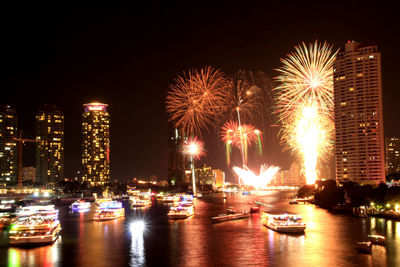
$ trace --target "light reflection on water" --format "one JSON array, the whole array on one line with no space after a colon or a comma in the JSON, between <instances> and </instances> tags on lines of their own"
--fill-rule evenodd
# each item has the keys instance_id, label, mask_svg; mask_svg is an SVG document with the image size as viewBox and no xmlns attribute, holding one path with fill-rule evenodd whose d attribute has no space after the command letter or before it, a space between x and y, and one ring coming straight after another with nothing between
<instances>
[{"instance_id":1,"label":"light reflection on water","mask_svg":"<svg viewBox=\"0 0 400 267\"><path fill-rule=\"evenodd\" d=\"M131 257L130 266L145 266L146 264L144 245L144 240L143 236L146 232L146 228L145 221L141 219L142 220L133 221L130 223L131 241L131 248L130 255Z\"/></svg>"},{"instance_id":2,"label":"light reflection on water","mask_svg":"<svg viewBox=\"0 0 400 267\"><path fill-rule=\"evenodd\" d=\"M232 193L224 200L221 195L210 195L196 201L196 215L186 220L169 221L166 217L168 207L158 206L144 210L137 209L127 213L127 218L104 222L96 222L92 221L93 211L86 213L70 214L65 206L60 208L60 220L62 224L62 237L54 245L30 248L7 247L5 233L0 233L0 266L88 266L92 267L111 266L232 266L254 265L259 266L347 266L351 265L368 266L400 266L400 222L376 218L356 218L341 214L333 214L312 205L289 205L287 199L282 200L283 194L269 194L265 196L244 195ZM211 225L211 217L224 213L227 208L232 208L238 211L248 210L255 200L273 204L274 208L262 208L266 211L290 212L301 214L307 224L306 234L302 235L290 235L277 233L262 226L259 213L254 214L247 220L240 220ZM387 246L374 246L372 255L359 254L356 249L357 242L366 240L368 234L386 235ZM136 220L146 220L146 228L142 230L131 226Z\"/></svg>"}]
</instances>

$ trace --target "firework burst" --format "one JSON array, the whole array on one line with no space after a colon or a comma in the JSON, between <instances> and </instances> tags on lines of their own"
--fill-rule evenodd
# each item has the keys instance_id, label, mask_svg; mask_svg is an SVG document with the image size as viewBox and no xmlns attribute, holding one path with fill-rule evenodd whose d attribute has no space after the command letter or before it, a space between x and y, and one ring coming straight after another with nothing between
<instances>
[{"instance_id":1,"label":"firework burst","mask_svg":"<svg viewBox=\"0 0 400 267\"><path fill-rule=\"evenodd\" d=\"M183 147L183 150L184 154L192 156L195 159L199 159L203 156L205 155L204 144L201 140L196 137L192 137L187 139Z\"/></svg>"},{"instance_id":2,"label":"firework burst","mask_svg":"<svg viewBox=\"0 0 400 267\"><path fill-rule=\"evenodd\" d=\"M172 122L174 123L176 128L180 128L189 135L200 133L201 129L214 124L216 118L221 115L226 106L226 89L228 85L227 81L221 71L209 67L199 70L191 70L175 79L174 83L170 86L170 90L166 99L166 108Z\"/></svg>"},{"instance_id":3,"label":"firework burst","mask_svg":"<svg viewBox=\"0 0 400 267\"><path fill-rule=\"evenodd\" d=\"M230 153L232 149L231 147L234 146L241 150L243 163L245 166L247 163L247 151L249 146L254 142L259 140L258 144L259 146L259 150L260 152L261 140L261 132L253 127L252 125L246 124L239 125L239 124L233 121L227 121L221 129L221 135L222 141L226 144L227 162L230 166Z\"/></svg>"},{"instance_id":4,"label":"firework burst","mask_svg":"<svg viewBox=\"0 0 400 267\"><path fill-rule=\"evenodd\" d=\"M280 168L275 166L269 166L265 164L263 164L260 168L260 172L258 176L256 175L250 170L245 166L242 168L237 167L233 167L233 169L238 176L239 178L239 184L242 184L255 187L257 189L265 188L271 181Z\"/></svg>"},{"instance_id":5,"label":"firework burst","mask_svg":"<svg viewBox=\"0 0 400 267\"><path fill-rule=\"evenodd\" d=\"M277 107L276 111L282 124L282 139L294 153L297 153L302 158L302 170L305 175L307 184L314 184L318 176L317 165L319 160L323 159L331 149L331 141L334 130L333 115L333 63L337 52L332 52L332 47L326 43L322 44L316 42L308 47L304 44L295 47L295 51L288 55L287 59L282 59L283 67L277 70L282 74L277 79L281 84L275 89L277 98Z\"/></svg>"},{"instance_id":6,"label":"firework burst","mask_svg":"<svg viewBox=\"0 0 400 267\"><path fill-rule=\"evenodd\" d=\"M229 79L229 85L227 89L226 96L226 105L225 109L227 114L227 119L236 119L241 123L240 121L249 122L253 121L256 116L260 114L261 109L260 88L255 85L252 74L244 71L238 71L234 77Z\"/></svg>"}]
</instances>

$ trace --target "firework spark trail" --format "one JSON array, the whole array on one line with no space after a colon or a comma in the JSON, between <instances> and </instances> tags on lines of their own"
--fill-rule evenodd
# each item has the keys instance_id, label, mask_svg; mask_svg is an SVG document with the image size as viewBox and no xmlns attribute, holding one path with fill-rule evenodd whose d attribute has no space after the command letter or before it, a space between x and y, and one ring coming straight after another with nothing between
<instances>
[{"instance_id":1,"label":"firework spark trail","mask_svg":"<svg viewBox=\"0 0 400 267\"><path fill-rule=\"evenodd\" d=\"M176 128L180 128L188 134L192 135L196 133L200 133L201 129L214 124L216 118L221 115L226 108L227 104L226 95L226 89L229 85L227 80L221 72L210 67L199 70L191 70L175 79L174 84L170 85L170 90L166 98L166 107L170 121L174 122Z\"/></svg>"},{"instance_id":2,"label":"firework spark trail","mask_svg":"<svg viewBox=\"0 0 400 267\"><path fill-rule=\"evenodd\" d=\"M246 75L249 74L245 71L241 70L236 73L236 75L229 79L229 85L227 89L226 96L227 103L225 109L227 114L226 118L231 120L236 118L241 125L240 119L243 122L252 123L252 122L256 116L261 114L261 96L259 93L260 89L255 85L252 79L252 75Z\"/></svg>"},{"instance_id":3,"label":"firework spark trail","mask_svg":"<svg viewBox=\"0 0 400 267\"><path fill-rule=\"evenodd\" d=\"M337 52L332 52L332 47L326 43L321 45L316 42L308 47L303 43L302 45L295 47L295 51L288 55L287 59L282 59L283 67L277 70L282 74L277 79L281 84L275 89L277 97L277 107L276 111L282 124L282 129L281 136L293 153L298 153L302 159L302 171L305 175L307 184L314 184L318 176L317 165L319 160L324 158L331 148L330 141L334 132L333 113L333 63Z\"/></svg>"},{"instance_id":4,"label":"firework spark trail","mask_svg":"<svg viewBox=\"0 0 400 267\"><path fill-rule=\"evenodd\" d=\"M239 177L239 181L242 181L243 184L246 185L255 187L257 189L261 189L266 187L272 180L275 175L279 170L281 168L274 166L269 166L265 164L263 164L260 169L260 172L258 176L256 175L250 170L245 166L244 168L234 167L232 168Z\"/></svg>"},{"instance_id":5,"label":"firework spark trail","mask_svg":"<svg viewBox=\"0 0 400 267\"><path fill-rule=\"evenodd\" d=\"M227 151L227 158L228 166L230 163L230 156L231 146L235 146L235 147L239 148L243 156L243 164L246 165L247 161L247 151L249 146L259 138L260 131L256 129L251 125L246 124L239 126L239 124L233 121L229 121L224 124L221 130L221 134L222 140L226 145Z\"/></svg>"}]
</instances>

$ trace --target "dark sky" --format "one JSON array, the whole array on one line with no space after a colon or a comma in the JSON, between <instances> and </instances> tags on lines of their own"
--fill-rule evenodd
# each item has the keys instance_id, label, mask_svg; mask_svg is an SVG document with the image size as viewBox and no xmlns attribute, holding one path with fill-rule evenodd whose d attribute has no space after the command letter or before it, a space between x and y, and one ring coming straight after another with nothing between
<instances>
[{"instance_id":1,"label":"dark sky","mask_svg":"<svg viewBox=\"0 0 400 267\"><path fill-rule=\"evenodd\" d=\"M1 102L15 106L19 117L19 125L29 136L34 137L34 114L41 104L56 104L63 108L65 116L65 173L68 177L80 168L81 142L81 122L82 104L96 100L109 104L111 119L111 170L113 178L125 179L135 177L155 175L165 178L167 171L167 117L164 106L164 101L169 85L178 74L185 70L211 65L231 75L240 69L264 72L272 77L277 74L273 69L280 66L280 59L290 52L293 46L301 42L328 41L337 49L349 40L373 42L377 44L382 55L385 136L400 136L400 120L397 108L399 102L398 65L400 61L399 44L400 35L397 9L383 1L368 2L362 1L317 5L304 1L296 3L274 1L229 1L218 4L199 1L149 3L140 5L135 1L110 1L106 4L65 1L54 1L47 3L40 1L30 1L0 6L0 20L1 24L0 69ZM33 149L27 146L25 165L32 165L34 161ZM213 148L206 145L209 156L202 161L213 166Z\"/></svg>"}]
</instances>

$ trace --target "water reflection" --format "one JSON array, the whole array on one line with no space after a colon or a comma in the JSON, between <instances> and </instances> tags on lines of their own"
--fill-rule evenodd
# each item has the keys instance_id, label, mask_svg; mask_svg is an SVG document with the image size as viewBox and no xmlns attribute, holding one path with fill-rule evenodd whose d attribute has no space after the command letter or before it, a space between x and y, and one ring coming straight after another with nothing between
<instances>
[{"instance_id":1,"label":"water reflection","mask_svg":"<svg viewBox=\"0 0 400 267\"><path fill-rule=\"evenodd\" d=\"M160 205L147 210L135 210L128 212L126 218L107 222L93 222L93 212L70 214L67 208L60 208L60 219L63 229L60 238L52 245L30 248L8 247L5 232L0 234L0 266L102 266L240 266L252 265L261 266L363 266L400 266L400 222L376 218L355 218L349 215L333 214L312 205L290 205L279 193L262 196L244 196L232 193L224 200L221 195L210 195L196 201L196 215L187 220L169 221L166 216L168 208ZM228 207L239 211L248 210L255 200L273 204L274 208L263 208L267 211L292 212L302 215L307 225L305 235L293 235L281 234L262 226L259 213L252 214L250 219L225 222L218 224L211 224L211 217L225 212ZM356 243L360 241L366 241L368 234L386 235L387 246L373 246L372 255L358 254ZM144 224L134 222L142 220L146 218L147 225L143 228Z\"/></svg>"},{"instance_id":2,"label":"water reflection","mask_svg":"<svg viewBox=\"0 0 400 267\"><path fill-rule=\"evenodd\" d=\"M44 266L48 267L59 266L60 264L59 250L60 250L62 241L60 236L54 244L49 246L29 247L10 247L8 250L8 267L27 266Z\"/></svg>"},{"instance_id":3,"label":"water reflection","mask_svg":"<svg viewBox=\"0 0 400 267\"><path fill-rule=\"evenodd\" d=\"M146 230L146 225L145 221L141 220L137 220L132 222L131 222L130 226L131 238L131 248L130 252L131 256L130 265L133 266L145 266L146 264L145 253L144 244L144 240L143 236Z\"/></svg>"}]
</instances>

